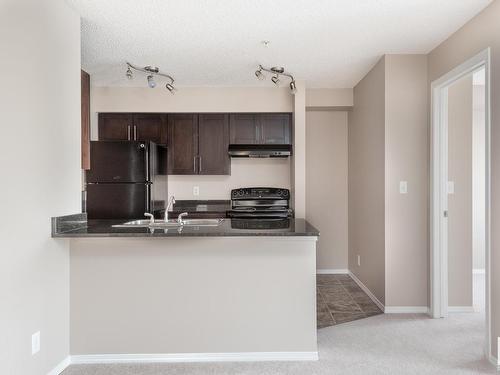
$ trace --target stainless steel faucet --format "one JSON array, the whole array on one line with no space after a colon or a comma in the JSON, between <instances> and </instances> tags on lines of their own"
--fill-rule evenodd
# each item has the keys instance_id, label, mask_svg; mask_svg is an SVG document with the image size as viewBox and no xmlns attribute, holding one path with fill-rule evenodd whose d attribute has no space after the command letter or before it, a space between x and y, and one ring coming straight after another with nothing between
<instances>
[{"instance_id":1,"label":"stainless steel faucet","mask_svg":"<svg viewBox=\"0 0 500 375\"><path fill-rule=\"evenodd\" d=\"M149 213L144 213L144 216L148 217L150 222L150 225L154 225L155 224L155 220L154 215L153 215Z\"/></svg>"},{"instance_id":2,"label":"stainless steel faucet","mask_svg":"<svg viewBox=\"0 0 500 375\"><path fill-rule=\"evenodd\" d=\"M169 200L166 211L165 210L164 220L166 223L169 219L169 215L168 212L172 209L174 204L176 203L175 198L173 195L169 198Z\"/></svg>"}]
</instances>

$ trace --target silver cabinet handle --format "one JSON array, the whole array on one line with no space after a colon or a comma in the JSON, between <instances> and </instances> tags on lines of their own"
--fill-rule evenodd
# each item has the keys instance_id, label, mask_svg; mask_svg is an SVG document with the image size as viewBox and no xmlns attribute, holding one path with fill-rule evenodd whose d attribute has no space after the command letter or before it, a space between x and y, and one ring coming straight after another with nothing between
<instances>
[{"instance_id":1,"label":"silver cabinet handle","mask_svg":"<svg viewBox=\"0 0 500 375\"><path fill-rule=\"evenodd\" d=\"M134 125L134 140L137 140L137 127L138 126Z\"/></svg>"},{"instance_id":2,"label":"silver cabinet handle","mask_svg":"<svg viewBox=\"0 0 500 375\"><path fill-rule=\"evenodd\" d=\"M201 174L202 170L202 157L200 156L198 156L199 160L199 171Z\"/></svg>"},{"instance_id":3,"label":"silver cabinet handle","mask_svg":"<svg viewBox=\"0 0 500 375\"><path fill-rule=\"evenodd\" d=\"M197 170L196 172L196 162L197 156L194 156L193 159L193 171L196 175Z\"/></svg>"},{"instance_id":4,"label":"silver cabinet handle","mask_svg":"<svg viewBox=\"0 0 500 375\"><path fill-rule=\"evenodd\" d=\"M131 140L131 126L129 125L127 125L127 130L128 134L127 138L128 136L128 140Z\"/></svg>"}]
</instances>

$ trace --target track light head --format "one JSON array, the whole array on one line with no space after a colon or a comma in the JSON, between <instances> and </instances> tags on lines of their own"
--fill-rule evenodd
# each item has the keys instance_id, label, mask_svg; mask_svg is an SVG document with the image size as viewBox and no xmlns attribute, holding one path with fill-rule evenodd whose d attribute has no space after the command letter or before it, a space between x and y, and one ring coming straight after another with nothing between
<instances>
[{"instance_id":1,"label":"track light head","mask_svg":"<svg viewBox=\"0 0 500 375\"><path fill-rule=\"evenodd\" d=\"M275 85L279 85L280 84L280 80L278 75L277 74L275 75L271 78L271 80Z\"/></svg>"},{"instance_id":2,"label":"track light head","mask_svg":"<svg viewBox=\"0 0 500 375\"><path fill-rule=\"evenodd\" d=\"M175 88L172 84L168 83L165 86L168 91L169 89L169 91L172 95L175 94L176 89Z\"/></svg>"},{"instance_id":3,"label":"track light head","mask_svg":"<svg viewBox=\"0 0 500 375\"><path fill-rule=\"evenodd\" d=\"M129 66L126 72L126 76L129 80L133 79L133 73L130 67Z\"/></svg>"},{"instance_id":4,"label":"track light head","mask_svg":"<svg viewBox=\"0 0 500 375\"><path fill-rule=\"evenodd\" d=\"M148 87L149 86L151 88L155 88L156 86L156 81L155 83L153 75L151 75L147 76Z\"/></svg>"},{"instance_id":5,"label":"track light head","mask_svg":"<svg viewBox=\"0 0 500 375\"><path fill-rule=\"evenodd\" d=\"M265 75L263 74L261 69L260 69L256 71L255 70L255 75L258 79L262 81L263 80L265 79Z\"/></svg>"},{"instance_id":6,"label":"track light head","mask_svg":"<svg viewBox=\"0 0 500 375\"><path fill-rule=\"evenodd\" d=\"M294 94L298 91L297 90L296 84L294 80L292 80L289 85L291 91L293 95Z\"/></svg>"}]
</instances>

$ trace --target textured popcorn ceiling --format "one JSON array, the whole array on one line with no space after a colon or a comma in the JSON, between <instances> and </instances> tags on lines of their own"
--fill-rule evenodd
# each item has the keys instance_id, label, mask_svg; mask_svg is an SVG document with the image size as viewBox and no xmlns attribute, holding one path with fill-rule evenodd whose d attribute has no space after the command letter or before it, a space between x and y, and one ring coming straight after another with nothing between
<instances>
[{"instance_id":1,"label":"textured popcorn ceiling","mask_svg":"<svg viewBox=\"0 0 500 375\"><path fill-rule=\"evenodd\" d=\"M491 2L490 0L225 0L67 0L82 16L82 65L92 76L93 84L101 86L145 86L145 77L138 75L131 83L125 79L125 60L141 66L150 65L159 67L172 75L179 86L261 86L272 85L269 80L262 82L255 79L254 72L257 64L283 65L299 79L306 81L308 87L352 88L384 53L427 53L450 35ZM271 40L268 48L262 46L261 40Z\"/></svg>"}]
</instances>

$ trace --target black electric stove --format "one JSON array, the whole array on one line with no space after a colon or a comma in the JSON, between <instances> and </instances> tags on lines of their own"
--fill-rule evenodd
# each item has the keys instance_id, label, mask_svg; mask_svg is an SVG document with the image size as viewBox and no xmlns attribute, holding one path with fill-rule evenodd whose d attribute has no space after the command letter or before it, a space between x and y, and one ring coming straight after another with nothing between
<instances>
[{"instance_id":1,"label":"black electric stove","mask_svg":"<svg viewBox=\"0 0 500 375\"><path fill-rule=\"evenodd\" d=\"M227 217L234 219L257 219L260 221L267 219L285 219L293 216L293 212L289 206L290 192L288 189L261 187L256 187L252 188L245 188L235 189L231 191L231 208L227 213Z\"/></svg>"}]
</instances>

